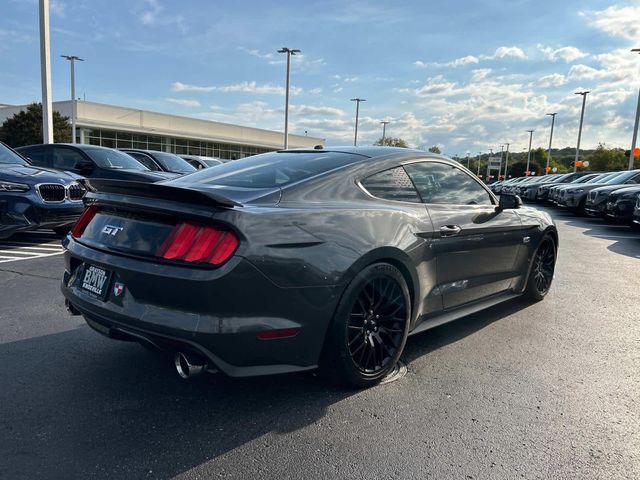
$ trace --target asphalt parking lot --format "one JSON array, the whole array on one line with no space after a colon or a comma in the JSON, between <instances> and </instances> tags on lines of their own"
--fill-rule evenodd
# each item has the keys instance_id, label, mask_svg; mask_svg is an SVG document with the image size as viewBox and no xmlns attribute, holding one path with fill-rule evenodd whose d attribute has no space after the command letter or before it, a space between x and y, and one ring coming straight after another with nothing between
<instances>
[{"instance_id":1,"label":"asphalt parking lot","mask_svg":"<svg viewBox=\"0 0 640 480\"><path fill-rule=\"evenodd\" d=\"M62 478L267 478L459 478L463 479L512 478L640 478L640 235L625 228L552 210L560 231L560 250L554 285L545 301L535 304L515 300L410 339L406 351L407 375L397 381L362 392L333 387L311 374L239 380L210 375L190 382L180 381L168 360L132 344L109 341L90 330L79 317L67 316L58 286L63 256L18 254L14 250L36 251L41 242L56 246L58 239L17 236L0 248L17 259L0 263L0 479Z\"/></svg>"}]
</instances>

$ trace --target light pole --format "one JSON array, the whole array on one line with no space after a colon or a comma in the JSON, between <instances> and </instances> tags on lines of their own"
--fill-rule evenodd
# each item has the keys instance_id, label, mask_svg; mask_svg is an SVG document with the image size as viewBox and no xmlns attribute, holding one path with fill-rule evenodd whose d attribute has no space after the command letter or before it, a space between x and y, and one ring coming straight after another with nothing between
<instances>
[{"instance_id":1,"label":"light pole","mask_svg":"<svg viewBox=\"0 0 640 480\"><path fill-rule=\"evenodd\" d=\"M470 166L470 151L468 151L466 152L467 160L467 167L469 170Z\"/></svg>"},{"instance_id":2,"label":"light pole","mask_svg":"<svg viewBox=\"0 0 640 480\"><path fill-rule=\"evenodd\" d=\"M502 169L503 160L504 150L504 145L501 145L501 154L500 159L501 161L498 173L498 180L500 180L501 173Z\"/></svg>"},{"instance_id":3,"label":"light pole","mask_svg":"<svg viewBox=\"0 0 640 480\"><path fill-rule=\"evenodd\" d=\"M75 144L76 142L76 122L77 112L76 108L75 85L75 61L85 61L77 56L71 55L61 55L61 57L66 59L70 61L70 81L71 89L72 111L71 119L72 121L72 143Z\"/></svg>"},{"instance_id":4,"label":"light pole","mask_svg":"<svg viewBox=\"0 0 640 480\"><path fill-rule=\"evenodd\" d=\"M476 175L479 179L480 165L482 152L478 152L478 156L477 171Z\"/></svg>"},{"instance_id":5,"label":"light pole","mask_svg":"<svg viewBox=\"0 0 640 480\"><path fill-rule=\"evenodd\" d=\"M634 168L634 150L636 146L637 137L638 133L638 129L640 121L640 88L639 90L638 97L638 101L636 109L636 113L632 138L632 141L630 153L630 157L628 169L631 170ZM630 51L640 53L640 48L635 48Z\"/></svg>"},{"instance_id":6,"label":"light pole","mask_svg":"<svg viewBox=\"0 0 640 480\"><path fill-rule=\"evenodd\" d=\"M285 114L284 137L284 150L288 149L288 119L289 103L290 81L290 76L291 56L301 52L301 50L297 49L292 49L284 47L277 51L280 53L287 53L286 85L285 100Z\"/></svg>"},{"instance_id":7,"label":"light pole","mask_svg":"<svg viewBox=\"0 0 640 480\"><path fill-rule=\"evenodd\" d=\"M51 70L50 47L49 0L39 0L39 11L40 45L41 75L42 101L42 123L43 143L48 144L53 143L53 127L52 110L51 87Z\"/></svg>"},{"instance_id":8,"label":"light pole","mask_svg":"<svg viewBox=\"0 0 640 480\"><path fill-rule=\"evenodd\" d=\"M581 136L583 124L584 114L586 101L586 97L589 91L575 92L578 95L582 95L583 98L578 135L576 153L574 163L574 172L578 171L577 170L577 163L579 159L580 146Z\"/></svg>"},{"instance_id":9,"label":"light pole","mask_svg":"<svg viewBox=\"0 0 640 480\"><path fill-rule=\"evenodd\" d=\"M352 101L356 102L356 109L355 124L354 145L355 146L357 146L358 123L359 119L359 107L360 103L366 101L366 99L358 98L353 98L349 100Z\"/></svg>"},{"instance_id":10,"label":"light pole","mask_svg":"<svg viewBox=\"0 0 640 480\"><path fill-rule=\"evenodd\" d=\"M383 126L382 140L381 145L383 146L385 145L386 127L386 125L390 123L390 121L382 121L380 122Z\"/></svg>"},{"instance_id":11,"label":"light pole","mask_svg":"<svg viewBox=\"0 0 640 480\"><path fill-rule=\"evenodd\" d=\"M528 149L527 164L525 175L527 176L531 174L529 170L530 166L531 150L532 140L532 135L534 131L535 130L528 130L526 131L530 133L529 145Z\"/></svg>"},{"instance_id":12,"label":"light pole","mask_svg":"<svg viewBox=\"0 0 640 480\"><path fill-rule=\"evenodd\" d=\"M545 114L552 117L549 142L547 163L546 161L545 175L549 173L549 168L551 159L551 155L552 141L554 128L555 116L557 115L557 111L553 113L549 113Z\"/></svg>"},{"instance_id":13,"label":"light pole","mask_svg":"<svg viewBox=\"0 0 640 480\"><path fill-rule=\"evenodd\" d=\"M504 174L503 174L505 181L507 178L507 171L509 156L509 149L510 143L506 143L506 152L505 165Z\"/></svg>"}]
</instances>

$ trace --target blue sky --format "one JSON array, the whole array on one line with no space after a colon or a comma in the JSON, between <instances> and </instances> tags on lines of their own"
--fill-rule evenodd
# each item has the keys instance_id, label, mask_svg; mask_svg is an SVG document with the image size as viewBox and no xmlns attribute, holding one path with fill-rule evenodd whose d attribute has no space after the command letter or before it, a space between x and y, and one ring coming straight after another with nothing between
<instances>
[{"instance_id":1,"label":"blue sky","mask_svg":"<svg viewBox=\"0 0 640 480\"><path fill-rule=\"evenodd\" d=\"M483 151L509 141L514 151L521 151L528 143L527 129L534 128L534 146L547 146L549 130L548 112L557 112L554 146L575 146L580 105L577 89L589 89L582 145L588 148L600 142L628 149L640 78L640 55L632 55L628 49L640 46L640 2L516 0L508 1L340 1L112 0L51 0L51 41L54 101L68 98L68 63L58 56L72 53L87 60L77 66L77 94L93 101L279 130L283 123L284 55L276 53L282 45L303 50L293 65L290 132L326 138L329 145L352 142L354 105L349 98L362 97L359 144L370 144L381 136L380 120L390 120L388 135L404 137L412 146L422 147L437 144L449 155ZM0 103L20 104L40 99L37 0L0 0Z\"/></svg>"}]
</instances>

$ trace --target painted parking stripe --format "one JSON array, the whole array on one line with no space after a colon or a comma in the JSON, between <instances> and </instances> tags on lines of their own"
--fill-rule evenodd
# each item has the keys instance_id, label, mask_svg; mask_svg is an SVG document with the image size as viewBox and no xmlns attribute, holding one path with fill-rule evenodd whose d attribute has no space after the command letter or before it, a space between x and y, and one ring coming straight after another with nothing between
<instances>
[{"instance_id":1,"label":"painted parking stripe","mask_svg":"<svg viewBox=\"0 0 640 480\"><path fill-rule=\"evenodd\" d=\"M28 233L20 234L0 242L0 263L22 261L64 254L64 250L61 244L61 240L60 236L46 232Z\"/></svg>"}]
</instances>

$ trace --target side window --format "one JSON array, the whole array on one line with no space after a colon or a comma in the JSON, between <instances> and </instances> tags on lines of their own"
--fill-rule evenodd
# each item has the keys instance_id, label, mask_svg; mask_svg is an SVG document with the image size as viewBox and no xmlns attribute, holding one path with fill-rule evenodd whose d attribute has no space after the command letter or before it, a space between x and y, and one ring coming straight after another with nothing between
<instances>
[{"instance_id":1,"label":"side window","mask_svg":"<svg viewBox=\"0 0 640 480\"><path fill-rule=\"evenodd\" d=\"M368 177L361 182L363 187L373 196L388 200L411 202L420 203L420 198L410 178L402 167L398 167L377 173Z\"/></svg>"},{"instance_id":2,"label":"side window","mask_svg":"<svg viewBox=\"0 0 640 480\"><path fill-rule=\"evenodd\" d=\"M155 171L159 171L160 169L153 159L148 156L148 155L136 152L124 152L137 160L150 170Z\"/></svg>"},{"instance_id":3,"label":"side window","mask_svg":"<svg viewBox=\"0 0 640 480\"><path fill-rule=\"evenodd\" d=\"M43 148L35 147L24 150L23 149L20 153L28 158L34 166L49 168L53 167L52 166L52 157L49 152Z\"/></svg>"},{"instance_id":4,"label":"side window","mask_svg":"<svg viewBox=\"0 0 640 480\"><path fill-rule=\"evenodd\" d=\"M63 170L76 170L76 164L85 160L82 154L70 148L60 147L53 147L53 168Z\"/></svg>"},{"instance_id":5,"label":"side window","mask_svg":"<svg viewBox=\"0 0 640 480\"><path fill-rule=\"evenodd\" d=\"M462 205L492 205L492 199L488 192L471 176L459 169L445 163L433 162L422 162L404 165L404 167L417 189L424 203Z\"/></svg>"}]
</instances>

